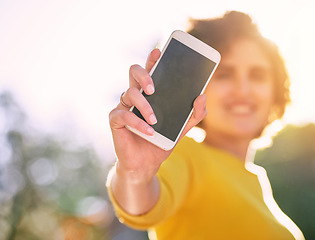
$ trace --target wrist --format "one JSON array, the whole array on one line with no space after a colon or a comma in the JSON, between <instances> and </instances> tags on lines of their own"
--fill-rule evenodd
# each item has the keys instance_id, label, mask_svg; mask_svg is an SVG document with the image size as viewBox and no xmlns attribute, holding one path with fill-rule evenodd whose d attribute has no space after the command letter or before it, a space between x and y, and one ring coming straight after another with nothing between
<instances>
[{"instance_id":1,"label":"wrist","mask_svg":"<svg viewBox=\"0 0 315 240\"><path fill-rule=\"evenodd\" d=\"M158 170L158 168L154 168L152 167L149 169L143 167L135 168L128 168L122 164L121 165L119 161L118 160L115 166L116 177L120 179L119 180L131 185L146 184L150 183L156 174Z\"/></svg>"},{"instance_id":2,"label":"wrist","mask_svg":"<svg viewBox=\"0 0 315 240\"><path fill-rule=\"evenodd\" d=\"M127 181L120 179L116 172L112 175L111 183L109 186L111 189L112 195L116 202L123 210L132 215L139 215L147 213L151 209L152 209L157 202L159 198L160 192L160 187L159 183L158 178L154 176L150 182L131 183Z\"/></svg>"}]
</instances>

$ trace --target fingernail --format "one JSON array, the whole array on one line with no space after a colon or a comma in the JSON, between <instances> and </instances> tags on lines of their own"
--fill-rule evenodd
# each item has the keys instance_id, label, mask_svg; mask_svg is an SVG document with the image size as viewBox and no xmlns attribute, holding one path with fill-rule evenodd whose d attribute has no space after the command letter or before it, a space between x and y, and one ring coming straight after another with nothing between
<instances>
[{"instance_id":1,"label":"fingernail","mask_svg":"<svg viewBox=\"0 0 315 240\"><path fill-rule=\"evenodd\" d=\"M154 136L154 129L152 127L148 127L147 129L147 133L152 136L153 134Z\"/></svg>"},{"instance_id":2,"label":"fingernail","mask_svg":"<svg viewBox=\"0 0 315 240\"><path fill-rule=\"evenodd\" d=\"M155 90L154 91L154 86L150 84L150 85L147 86L147 93L149 94L153 94Z\"/></svg>"},{"instance_id":3,"label":"fingernail","mask_svg":"<svg viewBox=\"0 0 315 240\"><path fill-rule=\"evenodd\" d=\"M157 120L155 115L153 114L151 114L149 118L150 123L153 125L157 123Z\"/></svg>"}]
</instances>

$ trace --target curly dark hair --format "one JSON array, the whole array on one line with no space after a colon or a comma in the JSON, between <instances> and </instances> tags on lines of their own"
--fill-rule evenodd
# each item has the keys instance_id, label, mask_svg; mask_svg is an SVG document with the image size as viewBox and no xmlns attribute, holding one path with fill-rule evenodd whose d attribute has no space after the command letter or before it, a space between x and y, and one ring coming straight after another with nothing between
<instances>
[{"instance_id":1,"label":"curly dark hair","mask_svg":"<svg viewBox=\"0 0 315 240\"><path fill-rule=\"evenodd\" d=\"M258 29L257 25L253 21L250 16L244 13L235 11L230 11L225 13L222 17L211 19L190 19L190 26L188 33L196 37L219 51L224 57L224 55L235 40L243 38L254 40L266 55L271 63L273 76L274 80L275 98L274 108L270 114L269 118L271 122L282 117L286 107L290 100L289 86L290 86L289 78L285 64L277 46L271 41L262 36Z\"/></svg>"}]
</instances>

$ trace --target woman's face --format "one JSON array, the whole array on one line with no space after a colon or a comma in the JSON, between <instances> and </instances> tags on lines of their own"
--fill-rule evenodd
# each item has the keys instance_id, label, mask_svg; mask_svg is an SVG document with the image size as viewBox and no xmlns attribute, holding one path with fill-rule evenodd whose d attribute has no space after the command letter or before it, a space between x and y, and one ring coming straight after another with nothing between
<instances>
[{"instance_id":1,"label":"woman's face","mask_svg":"<svg viewBox=\"0 0 315 240\"><path fill-rule=\"evenodd\" d=\"M240 139L245 139L250 140L258 136L266 125L270 111L274 101L273 79L271 69L271 65L264 53L254 41L247 39L240 39L234 43L226 53L222 55L222 59L206 91L207 97L207 104L208 116L203 120L204 127L208 134L215 136L219 134L229 137L235 140Z\"/></svg>"}]
</instances>

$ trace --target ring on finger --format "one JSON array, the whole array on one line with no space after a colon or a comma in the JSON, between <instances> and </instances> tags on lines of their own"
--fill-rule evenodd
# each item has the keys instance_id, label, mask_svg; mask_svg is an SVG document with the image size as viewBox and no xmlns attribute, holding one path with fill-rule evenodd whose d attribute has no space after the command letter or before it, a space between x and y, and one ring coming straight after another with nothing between
<instances>
[{"instance_id":1,"label":"ring on finger","mask_svg":"<svg viewBox=\"0 0 315 240\"><path fill-rule=\"evenodd\" d=\"M127 108L131 108L132 106L129 105L124 102L123 97L125 93L126 92L123 92L120 97L120 102L123 106Z\"/></svg>"}]
</instances>

